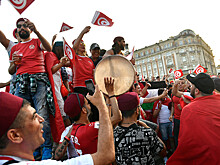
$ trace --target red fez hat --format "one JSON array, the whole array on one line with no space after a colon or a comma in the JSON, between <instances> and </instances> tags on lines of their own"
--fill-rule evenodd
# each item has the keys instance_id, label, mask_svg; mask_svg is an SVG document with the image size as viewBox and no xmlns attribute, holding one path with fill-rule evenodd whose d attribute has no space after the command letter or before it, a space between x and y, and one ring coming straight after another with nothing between
<instances>
[{"instance_id":1,"label":"red fez hat","mask_svg":"<svg viewBox=\"0 0 220 165\"><path fill-rule=\"evenodd\" d=\"M17 115L21 108L23 103L23 99L19 97L13 95L6 92L0 92L0 123L1 127L0 132L0 137L6 133L14 121Z\"/></svg>"},{"instance_id":2,"label":"red fez hat","mask_svg":"<svg viewBox=\"0 0 220 165\"><path fill-rule=\"evenodd\" d=\"M75 94L71 94L65 101L64 106L64 111L69 117L73 118L80 114L81 111L84 104L84 96L82 94L74 93Z\"/></svg>"},{"instance_id":3,"label":"red fez hat","mask_svg":"<svg viewBox=\"0 0 220 165\"><path fill-rule=\"evenodd\" d=\"M139 105L140 101L137 93L135 92L128 92L118 97L118 105L120 110L123 111L128 111L133 109Z\"/></svg>"}]
</instances>

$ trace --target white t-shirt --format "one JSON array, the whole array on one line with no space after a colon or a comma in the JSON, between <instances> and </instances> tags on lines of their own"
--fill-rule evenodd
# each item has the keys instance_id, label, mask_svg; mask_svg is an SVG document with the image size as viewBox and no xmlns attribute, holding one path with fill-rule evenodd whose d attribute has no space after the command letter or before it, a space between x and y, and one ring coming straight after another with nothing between
<instances>
[{"instance_id":1,"label":"white t-shirt","mask_svg":"<svg viewBox=\"0 0 220 165\"><path fill-rule=\"evenodd\" d=\"M171 111L169 110L167 105L163 105L162 103L161 109L158 116L158 122L161 123L166 123L170 122L169 118L171 113ZM158 103L155 109L157 110L158 108Z\"/></svg>"},{"instance_id":2,"label":"white t-shirt","mask_svg":"<svg viewBox=\"0 0 220 165\"><path fill-rule=\"evenodd\" d=\"M89 154L81 156L75 158L69 159L62 162L61 161L51 160L47 159L49 160L37 161L27 161L20 158L6 155L0 155L0 157L9 157L15 159L13 160L22 161L18 163L14 163L12 164L21 165L94 165L94 163L91 155ZM0 160L0 165L1 165L8 161L7 159L5 160Z\"/></svg>"}]
</instances>

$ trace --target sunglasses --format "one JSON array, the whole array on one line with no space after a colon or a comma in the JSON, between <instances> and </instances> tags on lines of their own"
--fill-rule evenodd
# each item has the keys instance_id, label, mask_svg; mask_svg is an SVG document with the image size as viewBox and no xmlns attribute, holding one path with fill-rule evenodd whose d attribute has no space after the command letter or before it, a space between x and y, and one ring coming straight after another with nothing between
<instances>
[{"instance_id":1,"label":"sunglasses","mask_svg":"<svg viewBox=\"0 0 220 165\"><path fill-rule=\"evenodd\" d=\"M23 25L19 24L18 23L17 28L21 28L23 26L25 28L29 27L26 25L28 24L21 24Z\"/></svg>"}]
</instances>

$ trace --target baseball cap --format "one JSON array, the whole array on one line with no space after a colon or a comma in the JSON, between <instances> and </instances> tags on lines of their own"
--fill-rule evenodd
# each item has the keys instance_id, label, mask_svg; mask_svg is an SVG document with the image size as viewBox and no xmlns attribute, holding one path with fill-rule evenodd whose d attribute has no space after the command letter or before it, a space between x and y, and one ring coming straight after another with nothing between
<instances>
[{"instance_id":1,"label":"baseball cap","mask_svg":"<svg viewBox=\"0 0 220 165\"><path fill-rule=\"evenodd\" d=\"M75 94L71 94L65 101L64 106L64 111L69 117L73 118L80 114L81 111L84 104L84 96L82 94L74 93Z\"/></svg>"},{"instance_id":2,"label":"baseball cap","mask_svg":"<svg viewBox=\"0 0 220 165\"><path fill-rule=\"evenodd\" d=\"M0 132L0 137L6 133L14 121L21 108L23 103L23 99L14 95L10 94L6 92L0 92L0 123L1 127Z\"/></svg>"},{"instance_id":3,"label":"baseball cap","mask_svg":"<svg viewBox=\"0 0 220 165\"><path fill-rule=\"evenodd\" d=\"M94 50L95 48L99 48L100 50L100 46L96 43L94 43L90 46L90 50Z\"/></svg>"},{"instance_id":4,"label":"baseball cap","mask_svg":"<svg viewBox=\"0 0 220 165\"><path fill-rule=\"evenodd\" d=\"M17 25L20 21L30 21L26 18L19 18L16 22L16 27Z\"/></svg>"},{"instance_id":5,"label":"baseball cap","mask_svg":"<svg viewBox=\"0 0 220 165\"><path fill-rule=\"evenodd\" d=\"M119 109L122 111L128 111L133 109L139 105L140 101L137 93L135 92L127 92L127 93L120 95L117 100L118 102Z\"/></svg>"},{"instance_id":6,"label":"baseball cap","mask_svg":"<svg viewBox=\"0 0 220 165\"><path fill-rule=\"evenodd\" d=\"M199 89L202 92L206 94L211 94L213 92L214 88L215 88L214 83L210 76L207 74L203 73L199 73L199 74L195 76L196 75L190 74L185 77L191 82L191 83L195 85L195 87Z\"/></svg>"}]
</instances>

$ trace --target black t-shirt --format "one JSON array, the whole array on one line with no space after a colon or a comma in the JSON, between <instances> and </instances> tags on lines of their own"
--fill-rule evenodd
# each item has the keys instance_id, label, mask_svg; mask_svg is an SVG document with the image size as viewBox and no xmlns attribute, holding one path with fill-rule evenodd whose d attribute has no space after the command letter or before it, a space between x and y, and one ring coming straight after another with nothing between
<instances>
[{"instance_id":1,"label":"black t-shirt","mask_svg":"<svg viewBox=\"0 0 220 165\"><path fill-rule=\"evenodd\" d=\"M136 125L138 124L134 124L129 127L125 127L119 126L114 129L115 154L116 163L119 165L137 164L146 165L154 165L155 163L154 157L156 153L158 153L163 150L163 145L158 138L155 132L150 128L146 128Z\"/></svg>"}]
</instances>

